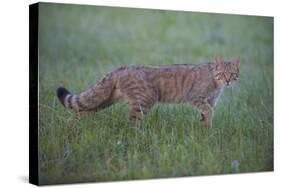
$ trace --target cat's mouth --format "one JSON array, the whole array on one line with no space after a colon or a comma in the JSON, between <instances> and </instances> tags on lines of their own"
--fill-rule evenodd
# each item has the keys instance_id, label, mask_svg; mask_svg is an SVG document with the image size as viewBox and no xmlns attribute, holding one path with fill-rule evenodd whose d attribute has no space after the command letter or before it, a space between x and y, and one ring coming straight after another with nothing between
<instances>
[{"instance_id":1,"label":"cat's mouth","mask_svg":"<svg viewBox=\"0 0 281 188\"><path fill-rule=\"evenodd\" d=\"M233 83L232 81L225 81L224 83L225 87L229 87L227 88L232 87Z\"/></svg>"},{"instance_id":2,"label":"cat's mouth","mask_svg":"<svg viewBox=\"0 0 281 188\"><path fill-rule=\"evenodd\" d=\"M230 82L227 84L228 83L224 83L224 86L227 88L231 88L235 87L236 83L235 81L232 81Z\"/></svg>"}]
</instances>

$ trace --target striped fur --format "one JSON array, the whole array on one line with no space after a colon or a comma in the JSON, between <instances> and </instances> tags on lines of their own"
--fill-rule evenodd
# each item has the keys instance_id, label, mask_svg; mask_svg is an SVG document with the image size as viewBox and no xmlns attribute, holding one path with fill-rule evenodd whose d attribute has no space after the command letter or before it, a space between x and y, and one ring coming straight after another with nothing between
<instances>
[{"instance_id":1,"label":"striped fur","mask_svg":"<svg viewBox=\"0 0 281 188\"><path fill-rule=\"evenodd\" d=\"M146 67L142 66L122 67L107 74L94 85L78 95L72 94L64 88L58 88L57 93L59 99L64 106L75 111L96 111L109 106L119 101L129 101L131 108L130 115L130 119L134 120L141 119L152 107L156 102L167 103L189 103L201 113L201 124L205 126L211 127L214 112L214 108L223 90L224 86L229 86L238 78L239 74L240 60L238 59L231 62L223 62L221 58L216 58L214 62L196 65L190 64L174 65L159 67Z\"/></svg>"}]
</instances>

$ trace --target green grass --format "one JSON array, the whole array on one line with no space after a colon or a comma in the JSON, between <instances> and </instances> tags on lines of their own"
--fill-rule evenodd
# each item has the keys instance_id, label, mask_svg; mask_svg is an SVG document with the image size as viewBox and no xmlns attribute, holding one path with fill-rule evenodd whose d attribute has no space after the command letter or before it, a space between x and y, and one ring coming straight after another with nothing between
<instances>
[{"instance_id":1,"label":"green grass","mask_svg":"<svg viewBox=\"0 0 281 188\"><path fill-rule=\"evenodd\" d=\"M273 171L273 19L268 17L251 17L227 15L176 12L113 8L103 8L91 6L76 6L41 4L39 19L39 128L39 168L41 184L65 183L89 181L102 181L203 175L267 171ZM196 64L212 60L218 53L227 60L239 56L241 60L240 81L232 88L226 89L216 109L212 129L208 130L199 127L199 114L187 105L156 105L146 117L139 129L133 128L128 119L129 106L125 103L118 104L92 115L79 117L62 107L55 95L56 88L62 85L74 92L78 93L92 85L104 74L123 65L156 65L190 63Z\"/></svg>"}]
</instances>

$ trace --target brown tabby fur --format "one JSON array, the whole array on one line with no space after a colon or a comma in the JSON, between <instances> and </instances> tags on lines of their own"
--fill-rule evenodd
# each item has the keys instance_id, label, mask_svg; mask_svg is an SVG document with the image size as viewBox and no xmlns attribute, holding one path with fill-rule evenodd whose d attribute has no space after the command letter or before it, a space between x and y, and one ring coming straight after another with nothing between
<instances>
[{"instance_id":1,"label":"brown tabby fur","mask_svg":"<svg viewBox=\"0 0 281 188\"><path fill-rule=\"evenodd\" d=\"M239 74L240 61L239 58L231 62L223 62L221 58L216 58L214 62L202 64L188 64L174 65L159 67L146 67L142 66L132 67L122 67L107 74L92 87L77 95L71 94L64 88L60 88L60 93L58 90L58 97L65 107L72 109L77 112L82 111L95 111L109 106L120 101L129 101L131 109L130 112L130 119L134 120L141 119L152 107L156 102L167 103L188 103L201 113L201 125L211 127L214 112L214 108L222 92L224 87L229 85L238 78Z\"/></svg>"}]
</instances>

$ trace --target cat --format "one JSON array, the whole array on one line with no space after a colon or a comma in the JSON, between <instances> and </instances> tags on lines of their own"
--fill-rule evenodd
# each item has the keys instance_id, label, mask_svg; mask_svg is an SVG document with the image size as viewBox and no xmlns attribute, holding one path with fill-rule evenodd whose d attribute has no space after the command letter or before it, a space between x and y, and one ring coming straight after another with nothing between
<instances>
[{"instance_id":1,"label":"cat","mask_svg":"<svg viewBox=\"0 0 281 188\"><path fill-rule=\"evenodd\" d=\"M130 120L141 120L144 115L147 114L152 107L156 102L165 103L188 103L201 113L200 125L207 127L212 127L212 121L214 113L214 109L222 93L225 86L229 86L239 78L240 59L238 58L230 62L224 62L220 57L216 57L214 62L199 64L176 64L167 66L157 67L134 66L122 67L108 73L93 86L84 91L79 94L72 94L66 89L60 86L57 90L57 95L60 102L67 108L72 109L77 112L84 111L96 111L107 107L120 101L128 101L130 105Z\"/></svg>"}]
</instances>

